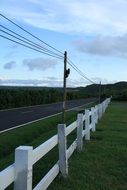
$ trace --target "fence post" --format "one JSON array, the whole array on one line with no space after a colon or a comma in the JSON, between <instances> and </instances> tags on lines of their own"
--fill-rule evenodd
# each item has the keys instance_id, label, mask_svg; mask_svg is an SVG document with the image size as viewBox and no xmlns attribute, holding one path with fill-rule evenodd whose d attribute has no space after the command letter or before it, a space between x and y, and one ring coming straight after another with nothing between
<instances>
[{"instance_id":1,"label":"fence post","mask_svg":"<svg viewBox=\"0 0 127 190\"><path fill-rule=\"evenodd\" d=\"M100 108L98 103L97 108L97 117L99 122L100 113L99 108Z\"/></svg>"},{"instance_id":2,"label":"fence post","mask_svg":"<svg viewBox=\"0 0 127 190\"><path fill-rule=\"evenodd\" d=\"M103 113L105 113L105 100L103 103Z\"/></svg>"},{"instance_id":3,"label":"fence post","mask_svg":"<svg viewBox=\"0 0 127 190\"><path fill-rule=\"evenodd\" d=\"M103 103L101 103L101 118L103 115Z\"/></svg>"},{"instance_id":4,"label":"fence post","mask_svg":"<svg viewBox=\"0 0 127 190\"><path fill-rule=\"evenodd\" d=\"M106 99L106 110L108 106L108 99Z\"/></svg>"},{"instance_id":5,"label":"fence post","mask_svg":"<svg viewBox=\"0 0 127 190\"><path fill-rule=\"evenodd\" d=\"M98 106L96 104L95 109L95 121L97 125L98 122Z\"/></svg>"},{"instance_id":6,"label":"fence post","mask_svg":"<svg viewBox=\"0 0 127 190\"><path fill-rule=\"evenodd\" d=\"M83 145L83 138L82 133L83 135L83 114L81 113L79 113L77 117L77 149L79 152L82 151Z\"/></svg>"},{"instance_id":7,"label":"fence post","mask_svg":"<svg viewBox=\"0 0 127 190\"><path fill-rule=\"evenodd\" d=\"M99 121L101 119L102 113L102 108L101 104L98 105L99 111Z\"/></svg>"},{"instance_id":8,"label":"fence post","mask_svg":"<svg viewBox=\"0 0 127 190\"><path fill-rule=\"evenodd\" d=\"M95 108L93 106L91 109L91 117L92 129L93 133L95 130Z\"/></svg>"},{"instance_id":9,"label":"fence post","mask_svg":"<svg viewBox=\"0 0 127 190\"><path fill-rule=\"evenodd\" d=\"M102 116L104 113L104 102L102 102Z\"/></svg>"},{"instance_id":10,"label":"fence post","mask_svg":"<svg viewBox=\"0 0 127 190\"><path fill-rule=\"evenodd\" d=\"M104 99L103 106L103 115L105 112L105 106L106 108L105 104L105 100Z\"/></svg>"},{"instance_id":11,"label":"fence post","mask_svg":"<svg viewBox=\"0 0 127 190\"><path fill-rule=\"evenodd\" d=\"M66 125L64 124L58 124L58 139L59 155L59 162L60 172L61 172L63 177L67 177L68 173L68 166L67 151L66 153L67 147L67 143L65 129L66 129Z\"/></svg>"},{"instance_id":12,"label":"fence post","mask_svg":"<svg viewBox=\"0 0 127 190\"><path fill-rule=\"evenodd\" d=\"M105 101L105 112L106 110L106 99Z\"/></svg>"},{"instance_id":13,"label":"fence post","mask_svg":"<svg viewBox=\"0 0 127 190\"><path fill-rule=\"evenodd\" d=\"M21 146L15 149L15 175L14 190L32 190L32 173L33 151L33 147L29 146Z\"/></svg>"},{"instance_id":14,"label":"fence post","mask_svg":"<svg viewBox=\"0 0 127 190\"><path fill-rule=\"evenodd\" d=\"M89 127L90 121L89 110L85 110L86 119L85 122L85 127L86 131L87 131L85 136L85 140L90 140L90 131Z\"/></svg>"}]
</instances>

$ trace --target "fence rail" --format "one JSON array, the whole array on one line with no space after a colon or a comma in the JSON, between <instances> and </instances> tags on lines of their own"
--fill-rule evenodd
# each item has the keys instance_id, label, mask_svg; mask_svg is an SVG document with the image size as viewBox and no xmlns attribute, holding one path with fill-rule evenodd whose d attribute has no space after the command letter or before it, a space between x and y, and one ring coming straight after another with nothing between
<instances>
[{"instance_id":1,"label":"fence rail","mask_svg":"<svg viewBox=\"0 0 127 190\"><path fill-rule=\"evenodd\" d=\"M36 148L34 149L30 146L21 146L15 149L15 160L14 164L11 165L0 172L0 190L5 190L8 186L14 182L14 190L32 190L32 173L33 165L38 161L58 144L59 152L59 157L57 162L36 186L33 190L46 190L48 186L49 186L59 173L60 171L63 176L63 177L67 177L68 173L68 160L76 149L80 152L81 150L82 152L83 144L83 137L85 137L85 140L90 140L90 132L92 129L93 133L96 129L96 125L98 121L99 120L100 120L112 98L108 98L100 104L96 105L96 106L91 108L90 110L86 109L84 113L79 113L77 116L77 120L75 121L67 127L66 126L65 124L59 124L58 127L58 134L55 135L45 142ZM67 137L73 130L77 129L77 137L67 150Z\"/></svg>"}]
</instances>

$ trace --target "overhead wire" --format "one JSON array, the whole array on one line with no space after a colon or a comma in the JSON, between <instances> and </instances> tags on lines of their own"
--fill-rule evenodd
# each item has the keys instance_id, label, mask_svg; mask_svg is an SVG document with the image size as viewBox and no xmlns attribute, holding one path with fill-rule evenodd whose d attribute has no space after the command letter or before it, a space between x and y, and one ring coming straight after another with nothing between
<instances>
[{"instance_id":1,"label":"overhead wire","mask_svg":"<svg viewBox=\"0 0 127 190\"><path fill-rule=\"evenodd\" d=\"M22 39L24 39L28 42L29 42L34 45L38 48L43 50L44 51L51 53L58 56L62 57L62 55L54 52L50 50L49 50L46 48L38 44L23 36L13 31L2 25L0 25L0 27L5 29L6 30L19 37Z\"/></svg>"},{"instance_id":2,"label":"overhead wire","mask_svg":"<svg viewBox=\"0 0 127 190\"><path fill-rule=\"evenodd\" d=\"M49 50L45 51L45 49L42 48L44 47L39 46L38 48L38 44L34 43L30 40L27 40L27 38L23 37L21 38L14 36L16 35L12 35L12 34L5 31L6 30L1 30L0 28L0 31L7 35L8 35L18 40L31 46L39 50L44 50L41 52L46 53L44 52L49 53L58 57L63 58L62 56L55 53L51 51L47 51ZM18 35L17 36L22 36L20 35L16 34ZM14 33L16 32L11 31ZM23 40L24 38L25 40Z\"/></svg>"},{"instance_id":3,"label":"overhead wire","mask_svg":"<svg viewBox=\"0 0 127 190\"><path fill-rule=\"evenodd\" d=\"M53 51L46 48L38 44L23 36L19 34L18 34L15 32L2 25L0 25L3 28L12 33L9 33L5 31L0 29L0 31L20 41L21 41L21 42L19 42L13 39L7 37L0 34L0 36L8 40L18 44L22 46L26 47L33 50L44 54L47 55L60 59L63 59L64 54L59 50L50 45L33 34L19 25L20 24L17 24L13 21L4 15L0 13L0 17L1 16L8 21L19 28L23 31L25 32L34 38L46 45L50 48L54 50L56 52L53 52ZM69 58L68 57L68 59L67 61L70 66L80 75L87 80L93 84L98 84L96 83L92 80L87 77ZM13 33L14 35L10 34ZM24 43L20 43L22 42L23 42ZM57 52L59 53L56 53Z\"/></svg>"},{"instance_id":4,"label":"overhead wire","mask_svg":"<svg viewBox=\"0 0 127 190\"><path fill-rule=\"evenodd\" d=\"M74 63L68 58L68 61L67 61L70 66L84 78L93 84L98 84L96 83L92 80L87 77Z\"/></svg>"},{"instance_id":5,"label":"overhead wire","mask_svg":"<svg viewBox=\"0 0 127 190\"><path fill-rule=\"evenodd\" d=\"M0 13L0 16L7 20L11 23L19 28L23 31L30 35L34 38L38 40L44 44L58 52L63 55L63 53L59 50L50 45L36 36L22 27L18 24L17 24L13 21L4 15Z\"/></svg>"},{"instance_id":6,"label":"overhead wire","mask_svg":"<svg viewBox=\"0 0 127 190\"><path fill-rule=\"evenodd\" d=\"M0 34L0 37L2 37L8 40L23 46L38 52L42 53L46 55L48 55L52 57L53 57L60 59L64 59L59 57L58 57L54 55L52 55L48 53L42 51L29 46L24 44L12 39Z\"/></svg>"}]
</instances>

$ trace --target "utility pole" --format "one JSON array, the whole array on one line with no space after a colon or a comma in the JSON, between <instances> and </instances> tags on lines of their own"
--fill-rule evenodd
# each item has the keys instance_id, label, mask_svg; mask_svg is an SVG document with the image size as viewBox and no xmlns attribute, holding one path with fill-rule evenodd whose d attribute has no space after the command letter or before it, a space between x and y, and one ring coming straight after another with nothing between
<instances>
[{"instance_id":1,"label":"utility pole","mask_svg":"<svg viewBox=\"0 0 127 190\"><path fill-rule=\"evenodd\" d=\"M101 103L101 82L100 80L99 89L99 103Z\"/></svg>"},{"instance_id":2,"label":"utility pole","mask_svg":"<svg viewBox=\"0 0 127 190\"><path fill-rule=\"evenodd\" d=\"M67 70L67 53L65 50L64 57L64 70L63 85L63 105L62 120L64 125L65 121L65 117L66 105L66 93L67 95L66 88L66 80L68 76L70 73L70 69Z\"/></svg>"}]
</instances>

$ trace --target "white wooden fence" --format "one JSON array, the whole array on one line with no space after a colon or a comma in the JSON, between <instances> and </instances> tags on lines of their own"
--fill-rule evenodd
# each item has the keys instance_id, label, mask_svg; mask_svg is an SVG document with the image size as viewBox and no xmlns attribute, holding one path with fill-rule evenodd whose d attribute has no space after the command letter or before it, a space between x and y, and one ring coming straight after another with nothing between
<instances>
[{"instance_id":1,"label":"white wooden fence","mask_svg":"<svg viewBox=\"0 0 127 190\"><path fill-rule=\"evenodd\" d=\"M68 160L73 153L76 148L78 152L79 151L82 151L83 145L83 137L85 137L85 140L90 140L90 130L95 131L96 129L96 125L98 121L98 119L100 120L107 107L111 100L112 99L108 98L100 104L97 105L89 110L85 110L85 113L79 113L77 117L77 120L71 124L70 124L67 128L65 124L59 124L58 127L58 133L38 147L34 149L30 146L21 146L15 149L15 160L14 164L11 165L2 171L0 173L0 190L4 190L5 189L11 184L14 182L14 190L32 190L32 169L34 164L38 161L52 149L58 144L59 152L59 157L58 161L42 179L36 186L33 190L45 190L51 183L59 173L60 171L63 176L63 177L67 177L68 173ZM77 137L75 140L67 150L67 137L72 131L76 129L77 127Z\"/></svg>"}]
</instances>

